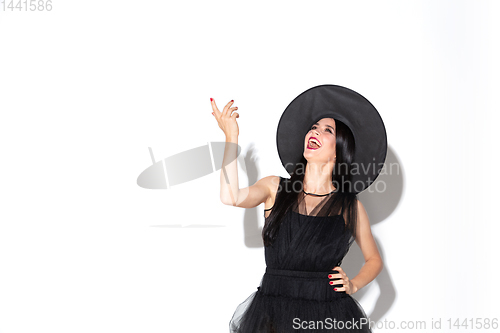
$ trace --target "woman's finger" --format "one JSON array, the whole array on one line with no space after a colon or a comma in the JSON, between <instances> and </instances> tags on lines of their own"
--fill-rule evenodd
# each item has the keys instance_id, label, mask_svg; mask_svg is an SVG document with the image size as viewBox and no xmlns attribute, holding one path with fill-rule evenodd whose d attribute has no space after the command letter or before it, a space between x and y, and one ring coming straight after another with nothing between
<instances>
[{"instance_id":1,"label":"woman's finger","mask_svg":"<svg viewBox=\"0 0 500 333\"><path fill-rule=\"evenodd\" d=\"M222 113L224 117L225 116L227 116L228 115L228 111L229 113L229 117L230 115L229 109L232 104L233 104L234 100L231 100L224 108Z\"/></svg>"},{"instance_id":2,"label":"woman's finger","mask_svg":"<svg viewBox=\"0 0 500 333\"><path fill-rule=\"evenodd\" d=\"M213 111L214 116L219 117L220 117L221 113L217 107L214 99L211 99L211 103Z\"/></svg>"},{"instance_id":3,"label":"woman's finger","mask_svg":"<svg viewBox=\"0 0 500 333\"><path fill-rule=\"evenodd\" d=\"M331 285L341 285L345 284L345 281L343 277L338 274L332 274L334 275L329 275L329 278L332 280L328 283Z\"/></svg>"},{"instance_id":4,"label":"woman's finger","mask_svg":"<svg viewBox=\"0 0 500 333\"><path fill-rule=\"evenodd\" d=\"M342 273L346 274L345 273L341 267L339 266L337 266L333 268L333 270L337 270L338 272L342 274Z\"/></svg>"},{"instance_id":5,"label":"woman's finger","mask_svg":"<svg viewBox=\"0 0 500 333\"><path fill-rule=\"evenodd\" d=\"M327 276L331 279L341 279L343 278L342 274L338 273L336 274L330 274Z\"/></svg>"},{"instance_id":6,"label":"woman's finger","mask_svg":"<svg viewBox=\"0 0 500 333\"><path fill-rule=\"evenodd\" d=\"M211 100L211 105L214 112L217 111L219 111L220 112L217 107L214 99L212 97Z\"/></svg>"},{"instance_id":7,"label":"woman's finger","mask_svg":"<svg viewBox=\"0 0 500 333\"><path fill-rule=\"evenodd\" d=\"M346 289L346 285L341 283L336 283L338 284L342 284L342 286L340 287L334 287L334 290L337 291L345 291Z\"/></svg>"}]
</instances>

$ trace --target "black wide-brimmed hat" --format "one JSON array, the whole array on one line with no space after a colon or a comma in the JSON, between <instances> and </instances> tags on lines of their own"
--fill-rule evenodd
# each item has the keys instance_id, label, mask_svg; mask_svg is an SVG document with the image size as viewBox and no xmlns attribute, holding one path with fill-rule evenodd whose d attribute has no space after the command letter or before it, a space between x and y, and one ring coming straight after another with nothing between
<instances>
[{"instance_id":1,"label":"black wide-brimmed hat","mask_svg":"<svg viewBox=\"0 0 500 333\"><path fill-rule=\"evenodd\" d=\"M287 106L280 119L277 130L277 147L279 156L283 165L289 174L293 172L296 165L303 157L305 136L313 124L324 118L333 118L342 122L348 126L354 135L355 143L355 154L353 165L352 181L354 186L350 192L360 193L373 183L379 174L385 162L387 150L387 138L384 124L377 110L368 100L358 93L348 88L336 85L327 84L313 87L305 91L298 96Z\"/></svg>"}]
</instances>

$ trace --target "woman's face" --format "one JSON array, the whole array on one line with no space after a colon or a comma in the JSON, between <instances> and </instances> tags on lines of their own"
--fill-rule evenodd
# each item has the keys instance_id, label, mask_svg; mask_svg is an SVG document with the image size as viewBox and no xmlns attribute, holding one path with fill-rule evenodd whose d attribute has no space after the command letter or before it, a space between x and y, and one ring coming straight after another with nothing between
<instances>
[{"instance_id":1,"label":"woman's face","mask_svg":"<svg viewBox=\"0 0 500 333\"><path fill-rule=\"evenodd\" d=\"M336 125L333 118L323 118L316 123L312 125L305 137L304 148L304 157L308 160L312 159L315 161L323 161L327 162L333 160L335 156L336 146ZM311 139L316 139L319 143L319 147L313 144Z\"/></svg>"}]
</instances>

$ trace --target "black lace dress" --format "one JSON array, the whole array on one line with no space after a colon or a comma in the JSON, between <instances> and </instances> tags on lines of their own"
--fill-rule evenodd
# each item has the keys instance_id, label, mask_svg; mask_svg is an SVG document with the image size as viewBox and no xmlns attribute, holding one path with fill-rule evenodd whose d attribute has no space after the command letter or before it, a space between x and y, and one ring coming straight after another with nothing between
<instances>
[{"instance_id":1,"label":"black lace dress","mask_svg":"<svg viewBox=\"0 0 500 333\"><path fill-rule=\"evenodd\" d=\"M371 332L368 319L360 304L350 295L343 291L334 291L334 287L343 285L330 285L328 275L339 272L332 270L335 266L339 266L354 240L349 230L344 228L345 224L343 215L331 215L326 209L334 192L326 195L318 196L302 194L282 221L277 237L272 246L265 247L266 271L257 290L238 306L230 322L230 333L243 333L334 332ZM280 178L280 190L285 179Z\"/></svg>"}]
</instances>

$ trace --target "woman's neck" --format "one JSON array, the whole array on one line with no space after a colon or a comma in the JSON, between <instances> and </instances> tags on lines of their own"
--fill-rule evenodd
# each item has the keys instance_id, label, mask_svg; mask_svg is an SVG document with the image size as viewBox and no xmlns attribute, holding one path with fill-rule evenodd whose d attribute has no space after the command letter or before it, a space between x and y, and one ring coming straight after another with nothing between
<instances>
[{"instance_id":1,"label":"woman's neck","mask_svg":"<svg viewBox=\"0 0 500 333\"><path fill-rule=\"evenodd\" d=\"M303 187L304 191L308 193L323 194L332 192L335 188L332 182L331 174L325 173L319 172L321 171L315 172L308 172L306 167L306 172L304 176Z\"/></svg>"}]
</instances>

